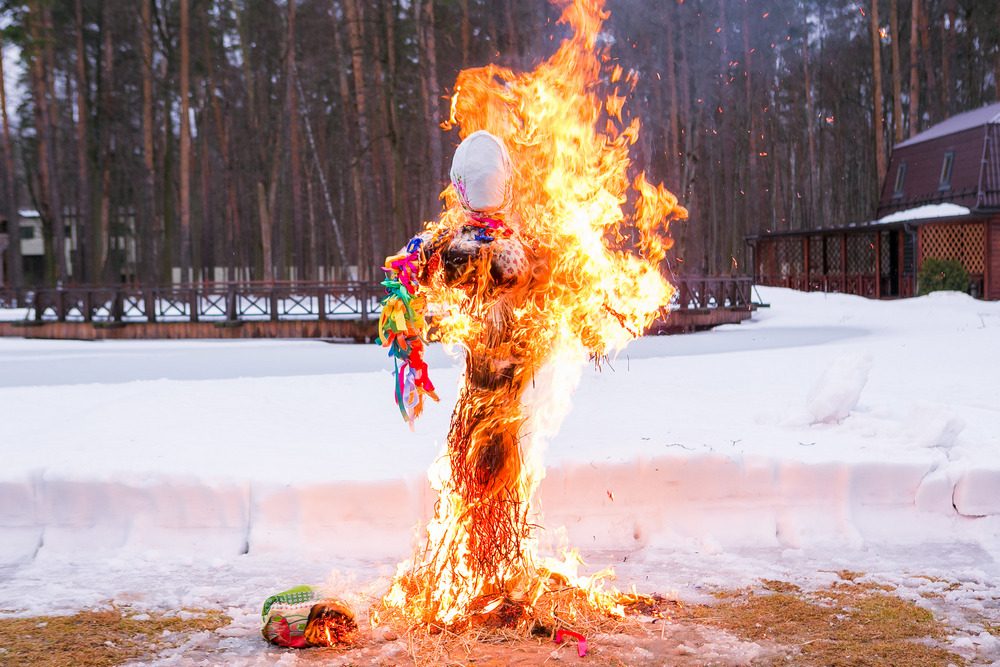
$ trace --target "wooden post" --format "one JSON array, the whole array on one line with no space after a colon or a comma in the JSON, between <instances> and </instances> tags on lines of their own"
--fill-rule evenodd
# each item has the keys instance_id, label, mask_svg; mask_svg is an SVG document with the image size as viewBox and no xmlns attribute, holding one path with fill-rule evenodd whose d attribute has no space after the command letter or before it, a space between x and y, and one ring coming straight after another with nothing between
<instances>
[{"instance_id":1,"label":"wooden post","mask_svg":"<svg viewBox=\"0 0 1000 667\"><path fill-rule=\"evenodd\" d=\"M901 297L914 296L907 289L909 284L904 284L905 277L904 262L904 245L906 241L906 233L905 229L901 229L894 232L897 236L897 250L896 254L897 264L897 270L896 274L897 280L897 296Z\"/></svg>"},{"instance_id":2,"label":"wooden post","mask_svg":"<svg viewBox=\"0 0 1000 667\"><path fill-rule=\"evenodd\" d=\"M67 300L65 291L61 286L56 291L57 297L56 303L57 319L60 322L65 322L67 313Z\"/></svg>"},{"instance_id":3,"label":"wooden post","mask_svg":"<svg viewBox=\"0 0 1000 667\"><path fill-rule=\"evenodd\" d=\"M358 298L361 299L361 322L368 322L368 290L365 289L365 283L359 283L358 288Z\"/></svg>"},{"instance_id":4,"label":"wooden post","mask_svg":"<svg viewBox=\"0 0 1000 667\"><path fill-rule=\"evenodd\" d=\"M841 265L842 289L845 293L847 290L847 233L841 233Z\"/></svg>"},{"instance_id":5,"label":"wooden post","mask_svg":"<svg viewBox=\"0 0 1000 667\"><path fill-rule=\"evenodd\" d=\"M882 236L881 231L876 231L874 248L875 252L875 298L882 299L881 271L881 250Z\"/></svg>"},{"instance_id":6,"label":"wooden post","mask_svg":"<svg viewBox=\"0 0 1000 667\"><path fill-rule=\"evenodd\" d=\"M147 322L152 323L156 322L156 288L151 286L142 289L144 300L147 319Z\"/></svg>"},{"instance_id":7,"label":"wooden post","mask_svg":"<svg viewBox=\"0 0 1000 667\"><path fill-rule=\"evenodd\" d=\"M236 310L236 289L235 284L231 283L228 286L226 300L226 320L230 322L236 321L238 318Z\"/></svg>"},{"instance_id":8,"label":"wooden post","mask_svg":"<svg viewBox=\"0 0 1000 667\"><path fill-rule=\"evenodd\" d=\"M807 292L811 291L811 274L810 251L810 239L808 235L803 236L804 267L805 279L805 291Z\"/></svg>"},{"instance_id":9,"label":"wooden post","mask_svg":"<svg viewBox=\"0 0 1000 667\"><path fill-rule=\"evenodd\" d=\"M317 312L319 321L326 321L326 303L325 299L327 292L327 288L323 286L316 288L317 308Z\"/></svg>"},{"instance_id":10,"label":"wooden post","mask_svg":"<svg viewBox=\"0 0 1000 667\"><path fill-rule=\"evenodd\" d=\"M273 322L278 320L278 299L276 287L272 283L269 288L270 294L270 320Z\"/></svg>"},{"instance_id":11,"label":"wooden post","mask_svg":"<svg viewBox=\"0 0 1000 667\"><path fill-rule=\"evenodd\" d=\"M120 286L115 288L112 304L111 313L111 321L117 324L122 323L124 312L123 298Z\"/></svg>"},{"instance_id":12,"label":"wooden post","mask_svg":"<svg viewBox=\"0 0 1000 667\"><path fill-rule=\"evenodd\" d=\"M199 322L199 287L196 285L191 288L189 299L190 299L190 321L195 323Z\"/></svg>"}]
</instances>

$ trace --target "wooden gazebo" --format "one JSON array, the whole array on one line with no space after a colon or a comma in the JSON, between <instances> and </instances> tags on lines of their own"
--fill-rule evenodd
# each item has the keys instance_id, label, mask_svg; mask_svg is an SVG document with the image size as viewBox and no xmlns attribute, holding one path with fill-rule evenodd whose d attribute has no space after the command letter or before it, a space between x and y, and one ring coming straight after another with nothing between
<instances>
[{"instance_id":1,"label":"wooden gazebo","mask_svg":"<svg viewBox=\"0 0 1000 667\"><path fill-rule=\"evenodd\" d=\"M754 251L754 275L756 284L783 286L806 291L836 291L877 298L909 297L917 293L916 275L922 263L929 258L958 260L970 274L970 294L982 298L1000 300L1000 102L977 110L957 115L895 146L883 185L875 221L829 228L786 232L752 236L747 239Z\"/></svg>"}]
</instances>

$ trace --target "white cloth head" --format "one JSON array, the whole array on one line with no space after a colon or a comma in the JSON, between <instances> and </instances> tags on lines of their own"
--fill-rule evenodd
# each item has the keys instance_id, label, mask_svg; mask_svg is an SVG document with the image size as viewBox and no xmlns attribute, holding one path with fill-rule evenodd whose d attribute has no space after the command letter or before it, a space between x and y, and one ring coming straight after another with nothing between
<instances>
[{"instance_id":1,"label":"white cloth head","mask_svg":"<svg viewBox=\"0 0 1000 667\"><path fill-rule=\"evenodd\" d=\"M450 175L463 206L475 213L490 214L502 211L510 204L511 194L511 164L508 152L502 141L484 129L471 134L459 144L454 155Z\"/></svg>"}]
</instances>

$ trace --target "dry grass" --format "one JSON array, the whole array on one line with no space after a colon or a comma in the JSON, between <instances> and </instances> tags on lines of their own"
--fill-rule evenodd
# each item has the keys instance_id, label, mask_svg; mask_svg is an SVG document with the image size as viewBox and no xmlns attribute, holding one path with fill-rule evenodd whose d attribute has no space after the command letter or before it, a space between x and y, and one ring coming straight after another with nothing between
<instances>
[{"instance_id":1,"label":"dry grass","mask_svg":"<svg viewBox=\"0 0 1000 667\"><path fill-rule=\"evenodd\" d=\"M30 666L35 667L102 667L120 664L126 660L150 655L161 649L180 644L189 633L218 629L231 621L222 612L198 611L183 619L176 616L150 615L148 620L137 620L135 614L128 614L117 607L104 611L88 611L66 616L15 618L0 618L0 664L10 667Z\"/></svg>"},{"instance_id":2,"label":"dry grass","mask_svg":"<svg viewBox=\"0 0 1000 667\"><path fill-rule=\"evenodd\" d=\"M846 578L822 590L807 592L792 583L767 580L756 590L721 591L712 605L684 605L672 600L639 596L621 598L628 612L642 616L610 617L588 605L582 591L570 588L545 593L529 616L516 616L516 609L501 611L494 621L520 619L509 625L482 618L459 629L429 628L398 615L381 616L381 625L373 630L364 622L358 641L350 646L294 652L307 664L323 664L334 658L355 665L395 665L403 667L473 663L478 667L537 667L558 661L553 635L557 628L571 629L586 635L590 651L585 662L593 667L673 665L687 667L705 664L698 647L718 651L719 634L703 634L707 626L721 629L742 640L755 642L765 650L752 664L857 667L872 665L903 667L965 664L965 660L941 647L947 630L930 612L890 594L881 586L863 581L861 573L845 572ZM0 620L0 664L11 667L79 665L85 667L115 665L181 644L194 632L221 628L230 620L220 612L205 612L186 619L154 615L148 620L138 620L126 610L115 609L67 616ZM576 661L575 640L570 639L559 652L562 659ZM987 631L1000 635L1000 627L987 626ZM385 649L398 646L398 653L384 654ZM215 654L222 665L225 654Z\"/></svg>"},{"instance_id":3,"label":"dry grass","mask_svg":"<svg viewBox=\"0 0 1000 667\"><path fill-rule=\"evenodd\" d=\"M641 623L632 616L611 616L590 604L584 591L577 588L567 587L544 592L529 613L520 605L504 605L489 614L477 616L461 627L445 628L418 623L407 617L405 610L376 605L382 624L406 643L409 656L415 665L436 665L475 658L481 666L483 649L493 645L508 653L535 654L543 647L550 653L556 630L569 629L590 637L597 635L636 635L645 633ZM628 612L657 614L662 599L625 594L614 597Z\"/></svg>"},{"instance_id":4,"label":"dry grass","mask_svg":"<svg viewBox=\"0 0 1000 667\"><path fill-rule=\"evenodd\" d=\"M689 609L693 615L742 637L756 642L775 646L775 656L754 663L760 665L793 663L806 666L842 666L891 665L895 667L927 667L935 665L966 664L961 657L941 647L946 632L929 611L888 593L885 586L868 583L854 583L863 573L845 571L838 573L843 580L828 588L810 593L801 593L794 585L782 585L778 582L765 582L765 588L776 592L761 594L746 590L710 606Z\"/></svg>"}]
</instances>

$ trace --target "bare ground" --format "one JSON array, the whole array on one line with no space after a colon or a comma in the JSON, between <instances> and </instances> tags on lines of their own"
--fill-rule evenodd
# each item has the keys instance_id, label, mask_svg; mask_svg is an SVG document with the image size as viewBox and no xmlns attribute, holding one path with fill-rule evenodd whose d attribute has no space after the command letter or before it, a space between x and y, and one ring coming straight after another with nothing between
<instances>
[{"instance_id":1,"label":"bare ground","mask_svg":"<svg viewBox=\"0 0 1000 667\"><path fill-rule=\"evenodd\" d=\"M714 603L693 606L666 599L628 619L594 623L581 617L575 629L586 636L587 656L581 659L575 639L556 644L548 629L529 637L502 630L467 631L457 634L391 627L365 628L354 646L303 650L277 649L244 630L241 640L242 651L233 652L221 638L242 636L226 630L231 619L221 612L192 610L173 616L134 615L121 608L62 617L0 618L0 664L12 667L62 665L102 666L127 664L262 665L268 664L421 667L425 665L464 665L482 667L588 664L593 666L712 665L891 665L895 667L987 665L1000 658L990 640L1000 636L1000 625L979 610L948 608L940 598L917 602L898 596L892 588L865 580L862 573L843 571L834 585L808 592L789 582L765 581L752 589L717 592ZM979 652L974 641L955 642L956 636L986 639L986 652ZM955 627L956 620L974 629Z\"/></svg>"}]
</instances>

